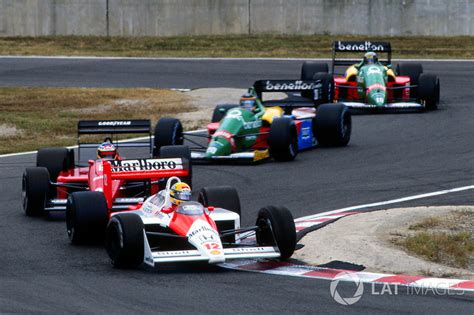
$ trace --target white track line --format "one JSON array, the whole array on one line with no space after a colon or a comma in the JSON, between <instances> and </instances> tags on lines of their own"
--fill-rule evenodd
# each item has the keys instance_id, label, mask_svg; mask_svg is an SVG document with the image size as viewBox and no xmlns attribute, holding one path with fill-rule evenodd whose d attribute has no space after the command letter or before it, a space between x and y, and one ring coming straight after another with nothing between
<instances>
[{"instance_id":1,"label":"white track line","mask_svg":"<svg viewBox=\"0 0 474 315\"><path fill-rule=\"evenodd\" d=\"M331 61L331 58L261 58L255 57L241 58L219 57L116 57L84 56L22 56L15 55L11 56L0 56L0 59L42 59L75 60L129 60L148 61L146 60L155 61L212 61L270 61ZM429 62L474 62L474 59L418 59L391 59L394 61L406 61Z\"/></svg>"},{"instance_id":2,"label":"white track line","mask_svg":"<svg viewBox=\"0 0 474 315\"><path fill-rule=\"evenodd\" d=\"M26 152L22 152L6 154L0 155L0 158L3 158L16 156L27 155L35 154L38 152L36 151L28 151ZM142 140L148 139L150 137L146 136L144 137L131 138L129 139L119 140L118 143L124 143ZM206 131L206 129L199 129L197 130L187 131L187 133L198 133ZM75 145L71 146L66 147L69 149L76 149L78 145ZM154 138L152 135L152 139Z\"/></svg>"},{"instance_id":3,"label":"white track line","mask_svg":"<svg viewBox=\"0 0 474 315\"><path fill-rule=\"evenodd\" d=\"M385 205L403 202L419 199L425 198L457 192L474 189L474 185L467 186L459 187L456 188L438 191L416 195L410 196L384 201L379 202L348 207L317 214L307 216L298 218L294 221L297 222L317 218L321 216L325 216L338 213L369 208Z\"/></svg>"}]
</instances>

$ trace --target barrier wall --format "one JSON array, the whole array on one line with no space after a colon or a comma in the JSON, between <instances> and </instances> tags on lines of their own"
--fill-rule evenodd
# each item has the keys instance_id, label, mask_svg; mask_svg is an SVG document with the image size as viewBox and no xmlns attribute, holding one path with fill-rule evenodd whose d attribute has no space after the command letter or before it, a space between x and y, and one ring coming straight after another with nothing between
<instances>
[{"instance_id":1,"label":"barrier wall","mask_svg":"<svg viewBox=\"0 0 474 315\"><path fill-rule=\"evenodd\" d=\"M146 36L200 35L205 34L259 34L264 33L287 34L355 34L378 35L430 35L441 36L474 35L474 0L228 0L0 0L0 36L80 35Z\"/></svg>"}]
</instances>

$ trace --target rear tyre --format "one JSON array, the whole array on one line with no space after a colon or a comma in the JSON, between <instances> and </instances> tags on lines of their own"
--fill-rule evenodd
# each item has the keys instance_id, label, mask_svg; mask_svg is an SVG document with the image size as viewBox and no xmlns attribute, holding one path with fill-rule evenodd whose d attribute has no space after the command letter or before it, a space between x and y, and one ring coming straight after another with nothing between
<instances>
[{"instance_id":1,"label":"rear tyre","mask_svg":"<svg viewBox=\"0 0 474 315\"><path fill-rule=\"evenodd\" d=\"M102 192L86 191L74 192L69 195L66 206L66 223L68 236L72 244L79 245L89 243L98 243L103 242L108 218L108 209L106 199Z\"/></svg>"},{"instance_id":2,"label":"rear tyre","mask_svg":"<svg viewBox=\"0 0 474 315\"><path fill-rule=\"evenodd\" d=\"M280 161L291 161L295 159L298 153L298 137L294 121L291 118L284 117L280 118L275 118L272 123L270 127L270 131L268 139L269 148L270 154L275 160Z\"/></svg>"},{"instance_id":3,"label":"rear tyre","mask_svg":"<svg viewBox=\"0 0 474 315\"><path fill-rule=\"evenodd\" d=\"M183 181L192 187L192 164L190 148L184 145L173 145L171 146L164 146L160 148L159 153L159 158L181 158L186 160L184 162L188 165L184 165L185 168L189 169L189 175L186 177L181 177L182 182ZM164 186L160 188L164 189Z\"/></svg>"},{"instance_id":4,"label":"rear tyre","mask_svg":"<svg viewBox=\"0 0 474 315\"><path fill-rule=\"evenodd\" d=\"M327 73L329 72L329 68L327 63L323 63L311 61L307 61L303 63L301 70L301 80L312 80L315 74L318 73Z\"/></svg>"},{"instance_id":5,"label":"rear tyre","mask_svg":"<svg viewBox=\"0 0 474 315\"><path fill-rule=\"evenodd\" d=\"M37 167L33 168L27 168L23 174L22 181L22 202L24 211L27 216L38 216L43 214L48 197L49 192L50 188L50 179L49 174L47 169L43 167Z\"/></svg>"},{"instance_id":6,"label":"rear tyre","mask_svg":"<svg viewBox=\"0 0 474 315\"><path fill-rule=\"evenodd\" d=\"M419 95L420 101L424 103L427 110L436 110L438 106L440 94L440 85L439 80L437 76L433 74L421 74L419 80Z\"/></svg>"},{"instance_id":7,"label":"rear tyre","mask_svg":"<svg viewBox=\"0 0 474 315\"><path fill-rule=\"evenodd\" d=\"M290 211L284 207L267 206L259 210L256 224L258 228L256 235L258 245L263 246L268 246L277 245L281 255L281 259L287 259L291 257L294 252L297 243L296 236L296 230L293 217Z\"/></svg>"},{"instance_id":8,"label":"rear tyre","mask_svg":"<svg viewBox=\"0 0 474 315\"><path fill-rule=\"evenodd\" d=\"M234 187L228 186L218 186L214 187L205 187L200 190L198 201L205 207L212 206L221 208L229 210L236 213L240 216L241 214L241 210L240 199L237 191Z\"/></svg>"},{"instance_id":9,"label":"rear tyre","mask_svg":"<svg viewBox=\"0 0 474 315\"><path fill-rule=\"evenodd\" d=\"M216 122L220 122L224 117L229 109L237 107L239 105L233 104L221 104L216 106L213 113L211 122L215 123Z\"/></svg>"},{"instance_id":10,"label":"rear tyre","mask_svg":"<svg viewBox=\"0 0 474 315\"><path fill-rule=\"evenodd\" d=\"M396 70L397 74L401 76L406 76L410 77L410 85L419 85L419 78L420 76L423 72L423 68L421 64L417 63L401 63L397 65ZM414 98L417 99L418 97L418 88L411 88L410 91L410 98Z\"/></svg>"},{"instance_id":11,"label":"rear tyre","mask_svg":"<svg viewBox=\"0 0 474 315\"><path fill-rule=\"evenodd\" d=\"M165 117L160 119L157 123L155 127L154 138L154 144L155 148L154 153L155 158L158 155L159 151L162 146L182 145L184 141L183 132L183 128L181 122L175 118Z\"/></svg>"},{"instance_id":12,"label":"rear tyre","mask_svg":"<svg viewBox=\"0 0 474 315\"><path fill-rule=\"evenodd\" d=\"M318 107L315 118L313 120L313 132L318 142L322 146L346 146L350 141L352 125L351 116L348 107L339 103L334 104L324 104Z\"/></svg>"},{"instance_id":13,"label":"rear tyre","mask_svg":"<svg viewBox=\"0 0 474 315\"><path fill-rule=\"evenodd\" d=\"M37 157L37 161L36 166L41 167L45 167L48 171L51 179L56 182L60 172L69 170L70 168L74 167L74 153L66 148L43 148L38 150Z\"/></svg>"},{"instance_id":14,"label":"rear tyre","mask_svg":"<svg viewBox=\"0 0 474 315\"><path fill-rule=\"evenodd\" d=\"M113 216L107 225L106 234L106 249L109 256L114 267L119 268L136 268L144 261L144 226L141 218L137 214L131 213L122 213Z\"/></svg>"},{"instance_id":15,"label":"rear tyre","mask_svg":"<svg viewBox=\"0 0 474 315\"><path fill-rule=\"evenodd\" d=\"M303 63L301 70L301 80L313 80L316 73L323 73L327 74L329 72L329 68L327 63L322 63L311 61L307 61ZM304 97L312 99L314 98L314 95L312 91L304 91L300 94Z\"/></svg>"},{"instance_id":16,"label":"rear tyre","mask_svg":"<svg viewBox=\"0 0 474 315\"><path fill-rule=\"evenodd\" d=\"M319 106L319 104L328 103L332 103L334 95L334 81L333 76L327 73L317 73L313 76L313 80L321 80L322 86L319 98L320 99L315 101ZM314 98L314 92L311 92L312 96L313 100Z\"/></svg>"}]
</instances>

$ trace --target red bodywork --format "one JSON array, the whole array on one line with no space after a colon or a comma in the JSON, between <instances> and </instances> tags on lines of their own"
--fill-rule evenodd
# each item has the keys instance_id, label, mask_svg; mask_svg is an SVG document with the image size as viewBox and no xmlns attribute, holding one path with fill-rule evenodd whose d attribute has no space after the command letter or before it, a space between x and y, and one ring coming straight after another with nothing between
<instances>
[{"instance_id":1,"label":"red bodywork","mask_svg":"<svg viewBox=\"0 0 474 315\"><path fill-rule=\"evenodd\" d=\"M126 191L119 189L128 181L133 181L148 180L155 182L161 178L176 176L179 177L185 177L189 175L189 171L184 169L180 170L163 170L117 171L112 172L112 168L111 163L105 160L89 160L89 167L79 167L66 171L62 171L59 175L56 182L60 185L63 184L85 184L90 191L102 191L106 199L109 211L109 218L115 198L124 198L132 196L127 196ZM68 194L68 188L64 187L57 187L57 199L66 199ZM157 184L152 184L150 194L156 194L159 188ZM137 206L131 206L128 210L135 210Z\"/></svg>"},{"instance_id":2,"label":"red bodywork","mask_svg":"<svg viewBox=\"0 0 474 315\"><path fill-rule=\"evenodd\" d=\"M334 90L334 98L336 101L340 99L343 92L347 94L342 98L346 101L365 101L360 99L357 89L357 81L347 81L344 76L334 76L335 89ZM396 87L410 86L410 78L403 76L396 76L395 81L391 80L387 83L387 101L390 102L396 97L398 101L408 101L410 97L410 90L409 88L397 90L393 90L389 88ZM348 86L353 87L348 89L340 89L339 86Z\"/></svg>"}]
</instances>

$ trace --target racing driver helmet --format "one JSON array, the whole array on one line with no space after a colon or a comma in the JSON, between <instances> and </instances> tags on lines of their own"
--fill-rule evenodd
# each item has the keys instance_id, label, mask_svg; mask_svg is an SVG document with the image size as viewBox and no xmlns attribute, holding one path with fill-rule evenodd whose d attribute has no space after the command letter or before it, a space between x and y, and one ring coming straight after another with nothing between
<instances>
[{"instance_id":1,"label":"racing driver helmet","mask_svg":"<svg viewBox=\"0 0 474 315\"><path fill-rule=\"evenodd\" d=\"M378 62L378 57L376 53L374 52L367 52L364 56L364 64L374 64Z\"/></svg>"},{"instance_id":2,"label":"racing driver helmet","mask_svg":"<svg viewBox=\"0 0 474 315\"><path fill-rule=\"evenodd\" d=\"M189 185L183 182L176 182L170 189L170 199L171 203L177 206L184 202L189 201L190 201L191 197L191 189Z\"/></svg>"},{"instance_id":3,"label":"racing driver helmet","mask_svg":"<svg viewBox=\"0 0 474 315\"><path fill-rule=\"evenodd\" d=\"M257 101L256 96L249 93L243 94L240 100L240 107L249 111L252 111L256 109L256 103Z\"/></svg>"},{"instance_id":4,"label":"racing driver helmet","mask_svg":"<svg viewBox=\"0 0 474 315\"><path fill-rule=\"evenodd\" d=\"M118 156L117 149L109 139L105 139L107 140L101 144L98 148L97 153L97 159L114 160L118 158Z\"/></svg>"}]
</instances>

